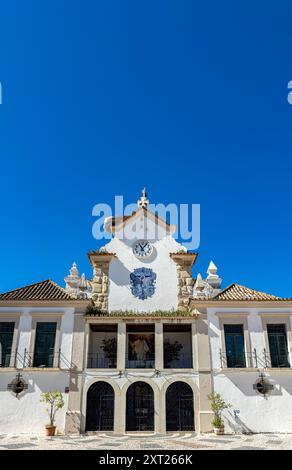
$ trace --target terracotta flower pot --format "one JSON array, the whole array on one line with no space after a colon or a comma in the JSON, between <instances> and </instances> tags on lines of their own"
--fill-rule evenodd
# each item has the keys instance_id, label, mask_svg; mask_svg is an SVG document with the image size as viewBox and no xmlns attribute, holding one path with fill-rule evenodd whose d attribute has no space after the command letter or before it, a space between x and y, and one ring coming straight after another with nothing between
<instances>
[{"instance_id":1,"label":"terracotta flower pot","mask_svg":"<svg viewBox=\"0 0 292 470\"><path fill-rule=\"evenodd\" d=\"M52 426L48 425L48 427L47 425L45 429L46 435L47 436L54 436L55 434L56 426Z\"/></svg>"},{"instance_id":2,"label":"terracotta flower pot","mask_svg":"<svg viewBox=\"0 0 292 470\"><path fill-rule=\"evenodd\" d=\"M224 435L224 426L220 426L222 427L215 427L213 428L215 435Z\"/></svg>"}]
</instances>

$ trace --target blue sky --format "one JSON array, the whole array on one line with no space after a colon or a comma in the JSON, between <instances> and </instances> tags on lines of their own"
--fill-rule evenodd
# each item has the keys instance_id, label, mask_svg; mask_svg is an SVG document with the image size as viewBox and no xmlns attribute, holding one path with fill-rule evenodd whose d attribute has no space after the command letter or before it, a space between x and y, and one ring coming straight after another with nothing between
<instances>
[{"instance_id":1,"label":"blue sky","mask_svg":"<svg viewBox=\"0 0 292 470\"><path fill-rule=\"evenodd\" d=\"M196 271L205 272L210 258L218 265L225 286L234 281L259 289L285 296L292 296L291 263L291 192L292 108L287 101L287 84L292 78L292 2L250 1L124 1L64 0L20 1L12 0L1 4L0 55L0 79L3 91L3 102L0 108L1 199L0 290L4 291L50 277L61 284L73 260L90 277L92 272L85 253L98 246L91 233L93 218L91 214L94 204L101 202L113 203L114 194L123 194L127 203L136 202L142 187L146 184L151 202L201 203L201 241Z\"/></svg>"}]
</instances>

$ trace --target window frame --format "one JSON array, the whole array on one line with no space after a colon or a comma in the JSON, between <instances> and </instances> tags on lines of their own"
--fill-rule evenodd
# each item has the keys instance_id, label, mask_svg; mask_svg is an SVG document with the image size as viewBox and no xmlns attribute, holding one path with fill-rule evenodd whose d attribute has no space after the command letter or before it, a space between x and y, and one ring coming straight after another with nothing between
<instances>
[{"instance_id":1,"label":"window frame","mask_svg":"<svg viewBox=\"0 0 292 470\"><path fill-rule=\"evenodd\" d=\"M36 342L36 333L37 323L56 323L56 329L54 351L53 366L44 368L45 370L50 369L58 369L58 352L61 346L61 322L63 313L54 313L53 314L45 313L31 313L32 318L31 333L29 353L32 360L32 364L34 363L34 359ZM30 368L34 368L38 369L38 367L33 366Z\"/></svg>"},{"instance_id":2,"label":"window frame","mask_svg":"<svg viewBox=\"0 0 292 470\"><path fill-rule=\"evenodd\" d=\"M17 357L13 357L15 356L13 355L17 353L17 347L19 340L19 329L20 313L15 313L5 312L3 315L1 311L0 316L0 323L14 323L14 327L13 334L11 349L11 355L10 362L8 367L1 367L0 370L10 368L15 368L15 365L17 365Z\"/></svg>"},{"instance_id":3,"label":"window frame","mask_svg":"<svg viewBox=\"0 0 292 470\"><path fill-rule=\"evenodd\" d=\"M220 339L221 345L221 349L226 355L226 351L225 334L224 325L243 325L244 352L245 350L245 361L246 365L242 368L233 368L227 366L227 359L226 362L226 366L223 367L223 369L233 370L238 370L242 369L253 368L251 354L247 354L251 352L251 345L250 336L248 328L248 319L249 313L243 312L236 312L232 313L222 312L217 312L216 315L219 319Z\"/></svg>"},{"instance_id":4,"label":"window frame","mask_svg":"<svg viewBox=\"0 0 292 470\"><path fill-rule=\"evenodd\" d=\"M259 314L261 318L262 323L262 327L264 334L264 346L267 352L269 357L271 357L267 324L280 325L285 325L287 342L288 356L290 367L268 367L274 369L291 369L292 367L292 336L291 323L290 319L292 318L292 313L280 313L274 312L276 313L261 313Z\"/></svg>"}]
</instances>

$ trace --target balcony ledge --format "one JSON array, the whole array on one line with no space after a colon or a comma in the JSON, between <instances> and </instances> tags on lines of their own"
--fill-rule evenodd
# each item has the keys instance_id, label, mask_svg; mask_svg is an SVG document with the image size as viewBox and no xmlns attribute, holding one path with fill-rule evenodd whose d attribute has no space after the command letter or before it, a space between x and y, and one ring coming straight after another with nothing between
<instances>
[{"instance_id":1,"label":"balcony ledge","mask_svg":"<svg viewBox=\"0 0 292 470\"><path fill-rule=\"evenodd\" d=\"M279 371L292 371L292 369L291 367L287 368L286 367L280 368L277 367L273 368L265 368L261 367L257 368L252 367L238 368L231 368L226 367L222 368L214 369L213 371L218 373L222 372L226 373L227 372L233 373L238 372L258 372L263 370L266 371L274 371L272 372Z\"/></svg>"}]
</instances>

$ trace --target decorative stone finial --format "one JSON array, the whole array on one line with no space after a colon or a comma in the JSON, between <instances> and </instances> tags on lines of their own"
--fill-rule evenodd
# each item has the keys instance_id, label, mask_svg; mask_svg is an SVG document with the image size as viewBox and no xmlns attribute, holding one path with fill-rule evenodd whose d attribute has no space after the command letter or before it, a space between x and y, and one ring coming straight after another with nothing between
<instances>
[{"instance_id":1,"label":"decorative stone finial","mask_svg":"<svg viewBox=\"0 0 292 470\"><path fill-rule=\"evenodd\" d=\"M64 289L76 298L91 298L92 292L92 288L90 282L86 279L83 273L80 278L78 270L76 263L74 262L70 270L70 274L64 278L66 285Z\"/></svg>"},{"instance_id":2,"label":"decorative stone finial","mask_svg":"<svg viewBox=\"0 0 292 470\"><path fill-rule=\"evenodd\" d=\"M201 274L198 274L194 288L193 294L194 298L211 298L218 294L221 290L221 285L222 279L218 276L217 272L217 268L212 260L208 267L207 271L208 275L206 279L202 278Z\"/></svg>"},{"instance_id":3,"label":"decorative stone finial","mask_svg":"<svg viewBox=\"0 0 292 470\"><path fill-rule=\"evenodd\" d=\"M222 280L218 275L217 272L218 270L215 264L214 264L212 260L210 263L207 271L208 275L206 279L207 282L212 288L217 290L220 289Z\"/></svg>"},{"instance_id":4,"label":"decorative stone finial","mask_svg":"<svg viewBox=\"0 0 292 470\"><path fill-rule=\"evenodd\" d=\"M195 284L195 288L196 290L201 291L203 290L205 286L205 282L204 282L200 273L198 273Z\"/></svg>"},{"instance_id":5,"label":"decorative stone finial","mask_svg":"<svg viewBox=\"0 0 292 470\"><path fill-rule=\"evenodd\" d=\"M75 262L74 261L70 270L70 275L74 277L78 277L79 274L77 266Z\"/></svg>"},{"instance_id":6,"label":"decorative stone finial","mask_svg":"<svg viewBox=\"0 0 292 470\"><path fill-rule=\"evenodd\" d=\"M79 284L79 288L81 291L85 291L87 287L87 284L84 272L81 276Z\"/></svg>"},{"instance_id":7,"label":"decorative stone finial","mask_svg":"<svg viewBox=\"0 0 292 470\"><path fill-rule=\"evenodd\" d=\"M208 267L207 273L209 276L213 276L217 274L217 270L218 270L216 266L213 262L214 261L211 261Z\"/></svg>"},{"instance_id":8,"label":"decorative stone finial","mask_svg":"<svg viewBox=\"0 0 292 470\"><path fill-rule=\"evenodd\" d=\"M147 194L146 189L145 187L142 191L142 195L140 199L137 201L137 205L138 203L139 208L146 208L149 203L149 202L147 198Z\"/></svg>"}]
</instances>

